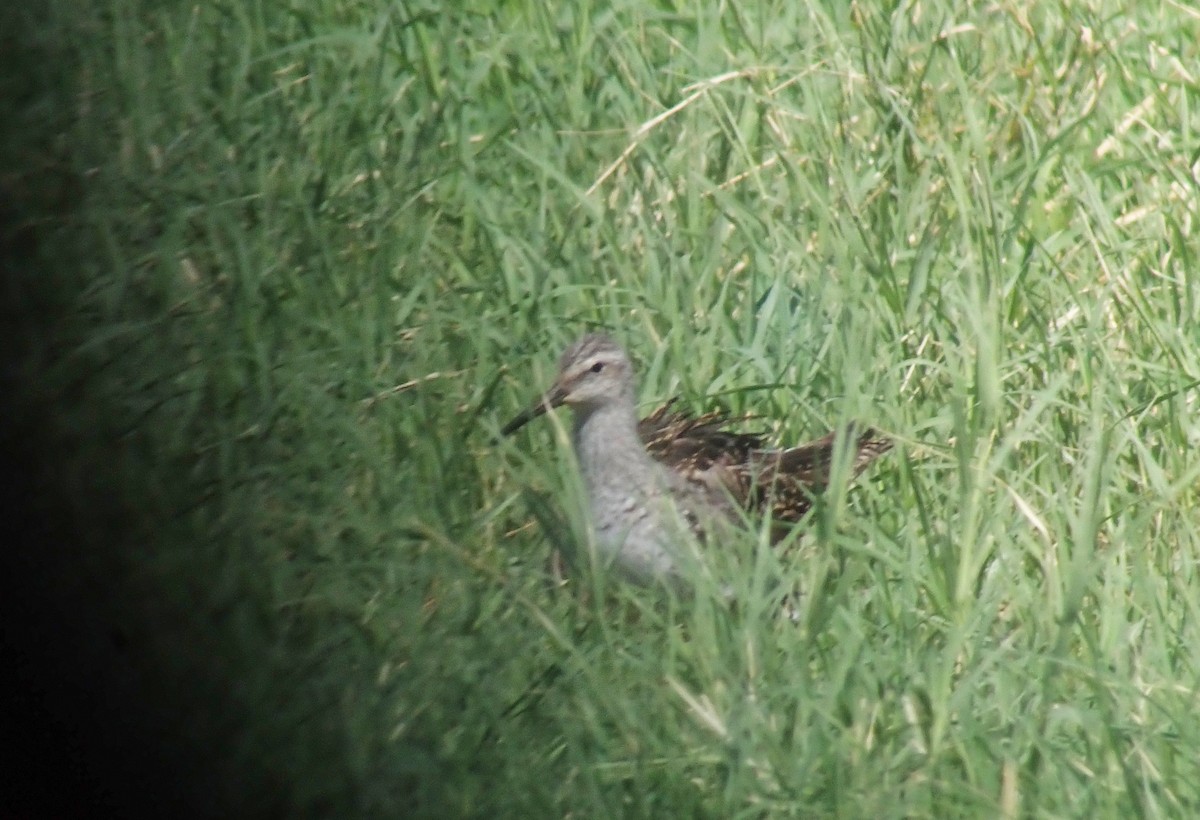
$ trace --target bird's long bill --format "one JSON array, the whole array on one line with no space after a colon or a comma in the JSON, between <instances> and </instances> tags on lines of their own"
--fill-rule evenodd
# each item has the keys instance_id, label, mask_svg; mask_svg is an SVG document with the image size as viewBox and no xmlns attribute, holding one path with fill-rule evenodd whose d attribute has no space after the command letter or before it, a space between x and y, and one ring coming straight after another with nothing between
<instances>
[{"instance_id":1,"label":"bird's long bill","mask_svg":"<svg viewBox=\"0 0 1200 820\"><path fill-rule=\"evenodd\" d=\"M508 436L529 422L544 414L549 410L561 406L564 402L567 394L560 386L555 385L526 409L511 420L501 430L501 436Z\"/></svg>"}]
</instances>

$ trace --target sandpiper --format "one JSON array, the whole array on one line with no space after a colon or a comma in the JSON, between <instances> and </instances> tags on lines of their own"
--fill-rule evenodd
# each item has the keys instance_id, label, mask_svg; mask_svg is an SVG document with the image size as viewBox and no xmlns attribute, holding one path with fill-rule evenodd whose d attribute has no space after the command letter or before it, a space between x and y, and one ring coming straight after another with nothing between
<instances>
[{"instance_id":1,"label":"sandpiper","mask_svg":"<svg viewBox=\"0 0 1200 820\"><path fill-rule=\"evenodd\" d=\"M574 411L573 442L584 481L597 550L625 578L641 585L662 582L675 587L683 586L681 536L687 538L685 530L700 539L722 522L741 520L738 508L771 514L776 539L811 508L813 498L829 481L837 438L835 432L803 445L781 449L766 448L761 435L732 432L723 428L728 418L716 412L697 417L675 410L671 401L640 422L635 410L635 381L630 359L620 345L604 334L591 333L568 347L559 360L557 377L549 390L501 430L506 436L548 410L566 404ZM871 428L854 427L851 433L849 474L856 475L893 445Z\"/></svg>"}]
</instances>

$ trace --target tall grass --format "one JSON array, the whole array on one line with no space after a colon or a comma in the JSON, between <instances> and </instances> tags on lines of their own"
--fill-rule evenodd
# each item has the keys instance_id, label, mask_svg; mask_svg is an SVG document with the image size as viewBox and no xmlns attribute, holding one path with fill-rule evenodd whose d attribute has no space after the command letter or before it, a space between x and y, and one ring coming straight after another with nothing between
<instances>
[{"instance_id":1,"label":"tall grass","mask_svg":"<svg viewBox=\"0 0 1200 820\"><path fill-rule=\"evenodd\" d=\"M40 488L20 503L65 536L44 559L46 597L87 611L62 652L102 643L74 672L119 699L146 750L179 762L161 789L177 811L331 816L1187 816L1200 810L1197 483L1200 281L1196 274L1199 18L1178 4L855 4L431 3L55 3L3 11L13 56L2 175L13 218L4 240L10 281L12 443L28 443ZM669 601L586 574L560 584L546 565L551 548L588 537L562 418L496 444L497 426L547 384L561 346L590 328L608 328L632 349L646 407L677 394L692 409L727 408L785 444L859 417L892 434L898 447L849 491L831 494L779 555L752 531L709 556L711 573L739 594ZM799 623L778 617L775 588L799 589ZM91 790L133 802L149 794L113 784Z\"/></svg>"}]
</instances>

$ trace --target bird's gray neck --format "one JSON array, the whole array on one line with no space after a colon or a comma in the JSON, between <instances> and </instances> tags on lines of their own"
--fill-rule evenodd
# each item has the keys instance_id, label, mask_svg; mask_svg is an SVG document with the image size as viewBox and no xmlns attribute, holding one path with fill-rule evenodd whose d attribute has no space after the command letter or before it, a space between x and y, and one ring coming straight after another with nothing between
<instances>
[{"instance_id":1,"label":"bird's gray neck","mask_svg":"<svg viewBox=\"0 0 1200 820\"><path fill-rule=\"evenodd\" d=\"M574 443L582 472L586 482L593 487L618 483L648 484L657 480L657 467L647 453L638 433L637 418L632 402L613 402L594 407L577 409L575 416Z\"/></svg>"}]
</instances>

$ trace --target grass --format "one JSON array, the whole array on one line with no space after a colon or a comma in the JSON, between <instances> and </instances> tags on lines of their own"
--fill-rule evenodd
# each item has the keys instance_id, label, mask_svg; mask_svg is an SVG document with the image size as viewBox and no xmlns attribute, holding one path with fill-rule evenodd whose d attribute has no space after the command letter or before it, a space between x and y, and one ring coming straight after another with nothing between
<instances>
[{"instance_id":1,"label":"grass","mask_svg":"<svg viewBox=\"0 0 1200 820\"><path fill-rule=\"evenodd\" d=\"M1200 294L1196 242L1200 19L1179 4L871 4L469 3L186 3L57 1L6 10L3 156L7 448L17 485L6 515L29 535L12 559L13 658L28 754L11 792L15 807L273 816L1178 817L1200 812L1197 485ZM710 557L713 572L739 592L736 608L711 593L672 602L586 574L556 585L547 571L548 545L587 538L563 427L542 423L498 445L492 435L549 380L558 350L584 330L612 329L635 354L646 406L678 393L688 407L746 412L784 443L859 417L893 434L898 446L851 491L831 494L780 556L753 534ZM777 617L770 590L781 581L804 591L798 625ZM51 766L61 787L42 791L26 773Z\"/></svg>"}]
</instances>

